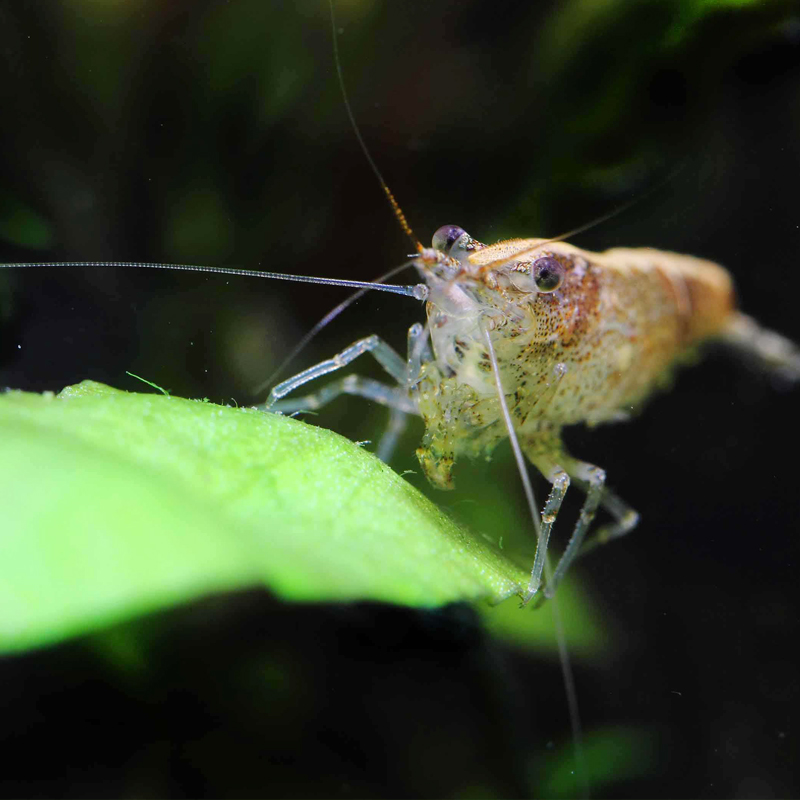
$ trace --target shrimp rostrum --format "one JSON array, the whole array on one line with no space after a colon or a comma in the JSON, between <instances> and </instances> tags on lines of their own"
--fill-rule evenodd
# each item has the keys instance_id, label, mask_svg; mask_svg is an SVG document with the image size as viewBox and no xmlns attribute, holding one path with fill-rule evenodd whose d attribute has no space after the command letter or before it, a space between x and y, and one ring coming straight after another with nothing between
<instances>
[{"instance_id":1,"label":"shrimp rostrum","mask_svg":"<svg viewBox=\"0 0 800 800\"><path fill-rule=\"evenodd\" d=\"M274 387L266 407L286 413L317 408L341 393L360 395L391 407L393 418L379 452L385 459L407 414L421 416L426 430L417 454L428 480L439 489L453 488L453 467L457 456L486 457L507 437L553 486L542 511L532 512L539 539L525 603L541 591L549 598L577 554L633 530L640 516L607 487L604 469L569 455L562 442L562 428L579 423L595 425L627 418L658 388L668 386L673 368L691 359L700 343L717 338L745 349L791 377L800 376L800 355L787 339L760 329L752 320L735 310L733 282L725 269L707 260L645 248L617 248L594 254L558 240L511 239L487 247L456 226L444 226L435 233L431 249L420 247L414 262L427 287L427 324L410 328L408 356L404 359L376 335L362 339L332 358ZM351 374L311 395L291 400L286 395L308 381L341 368L366 351L372 354L396 382L392 386ZM565 551L545 583L548 539L569 485L575 484L586 496ZM598 507L608 512L613 521L590 533Z\"/></svg>"}]
</instances>

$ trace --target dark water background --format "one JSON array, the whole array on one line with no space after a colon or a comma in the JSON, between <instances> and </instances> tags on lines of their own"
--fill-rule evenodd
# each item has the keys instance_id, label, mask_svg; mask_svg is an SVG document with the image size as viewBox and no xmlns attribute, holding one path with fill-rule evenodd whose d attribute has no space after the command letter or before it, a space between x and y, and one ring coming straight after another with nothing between
<instances>
[{"instance_id":1,"label":"dark water background","mask_svg":"<svg viewBox=\"0 0 800 800\"><path fill-rule=\"evenodd\" d=\"M704 256L728 266L737 281L742 307L767 325L800 341L800 19L790 3L537 3L435 0L423 3L342 2L340 47L353 106L373 155L422 240L444 223L458 223L486 243L508 236L557 235L638 196L637 205L572 240L586 249L646 245ZM551 648L521 648L489 637L471 609L419 612L379 606L287 607L260 593L208 601L152 619L141 645L148 666L132 676L92 638L0 663L3 796L514 796L555 793L551 777L570 742L559 668ZM409 250L347 125L334 74L327 8L321 2L4 2L0 3L0 242L2 261L113 259L236 265L297 273L370 279L402 261ZM608 645L591 657L575 657L578 693L593 760L620 764L595 788L598 796L796 797L800 676L796 655L800 445L800 389L787 390L714 352L629 424L568 433L572 452L607 469L611 484L643 514L637 532L579 563L574 575ZM127 369L184 396L247 403L293 342L346 293L332 289L187 274L126 270L47 270L0 274L0 385L42 391L92 378L129 390L142 390ZM522 497L504 448L492 464L458 464L461 495L430 494L459 517L495 537L516 532L521 561L527 558ZM296 371L373 331L402 348L406 329L422 312L413 301L378 295L360 301L297 360ZM318 422L359 440L377 437L385 411L341 399ZM413 470L418 427L408 432L395 466ZM646 743L630 760L618 741Z\"/></svg>"}]
</instances>

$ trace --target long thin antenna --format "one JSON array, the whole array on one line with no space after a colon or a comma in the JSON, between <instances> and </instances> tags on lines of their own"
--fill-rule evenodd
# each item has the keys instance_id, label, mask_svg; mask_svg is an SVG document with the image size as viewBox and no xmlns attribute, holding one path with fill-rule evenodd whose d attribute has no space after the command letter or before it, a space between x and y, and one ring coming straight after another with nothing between
<instances>
[{"instance_id":1,"label":"long thin antenna","mask_svg":"<svg viewBox=\"0 0 800 800\"><path fill-rule=\"evenodd\" d=\"M498 399L516 463L522 482L531 517L537 534L537 547L541 545L541 525L538 508L533 488L522 451L516 434L503 390L499 368L490 333L488 329L482 325L484 336L486 341L496 385Z\"/></svg>"},{"instance_id":2,"label":"long thin antenna","mask_svg":"<svg viewBox=\"0 0 800 800\"><path fill-rule=\"evenodd\" d=\"M610 211L584 224L551 238L543 240L531 248L508 257L500 259L485 265L481 268L482 272L493 270L523 258L527 257L548 244L559 242L580 234L616 217L644 200L673 180L686 166L685 161L673 169L663 178L644 192L617 206Z\"/></svg>"},{"instance_id":3,"label":"long thin antenna","mask_svg":"<svg viewBox=\"0 0 800 800\"><path fill-rule=\"evenodd\" d=\"M406 285L397 285L351 280L304 276L238 268L144 262L104 261L70 261L68 262L36 262L2 263L0 268L22 268L41 267L72 268L77 267L144 268L199 272L270 279L317 284L387 292L422 300L427 297L427 288L424 284Z\"/></svg>"},{"instance_id":4,"label":"long thin antenna","mask_svg":"<svg viewBox=\"0 0 800 800\"><path fill-rule=\"evenodd\" d=\"M555 593L550 599L559 658L567 703L574 749L575 769L581 790L580 797L588 800L591 794L590 785L586 765L583 743L583 733L579 710L578 698L570 656L559 603ZM545 558L545 570L546 582L550 582L552 571L549 556Z\"/></svg>"},{"instance_id":5,"label":"long thin antenna","mask_svg":"<svg viewBox=\"0 0 800 800\"><path fill-rule=\"evenodd\" d=\"M421 253L424 249L421 243L412 230L406 219L405 215L395 198L373 158L363 138L351 107L344 79L338 45L338 34L334 4L334 0L328 0L332 32L334 61L339 85L347 115L360 147L364 154L370 167L377 178L386 196L395 217L398 221L403 232L409 237L417 251Z\"/></svg>"}]
</instances>

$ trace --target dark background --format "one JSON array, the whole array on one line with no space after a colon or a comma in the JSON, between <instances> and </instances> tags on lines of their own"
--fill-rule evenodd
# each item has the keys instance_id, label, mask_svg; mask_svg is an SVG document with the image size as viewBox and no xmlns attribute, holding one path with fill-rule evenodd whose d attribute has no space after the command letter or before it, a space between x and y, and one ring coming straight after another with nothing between
<instances>
[{"instance_id":1,"label":"dark background","mask_svg":"<svg viewBox=\"0 0 800 800\"><path fill-rule=\"evenodd\" d=\"M508 236L557 235L637 198L633 207L572 240L586 249L646 245L705 256L730 268L745 311L799 341L800 20L789 3L607 2L519 3L437 0L430 2L341 2L339 43L352 104L373 156L423 241L444 223L458 223L486 243ZM287 607L260 593L208 600L125 628L0 663L2 794L8 796L515 796L553 793L552 774L569 750L569 731L558 664L548 646L537 652L490 637L468 607L421 612L379 606ZM45 4L0 3L0 251L2 261L123 259L230 265L368 280L402 262L409 250L348 127L335 79L327 8L322 0L197 2L63 0ZM568 433L572 452L607 469L611 484L643 514L636 534L593 554L573 570L609 643L601 657L575 657L583 726L605 760L626 761L609 732L624 730L648 745L648 756L595 788L598 796L796 797L800 676L797 660L799 390L783 387L713 352L629 424ZM41 269L0 273L0 385L42 391L90 378L133 391L145 389L126 369L186 397L245 403L301 334L347 293L329 288L147 270ZM458 464L459 494L430 496L486 535L528 537L518 482L504 447L491 464ZM407 327L422 314L414 301L374 294L336 321L290 368L295 372L367 333L378 332L402 349ZM378 437L385 411L342 398L317 421L360 441ZM395 467L413 470L418 425L403 442ZM532 548L516 543L522 562Z\"/></svg>"}]
</instances>

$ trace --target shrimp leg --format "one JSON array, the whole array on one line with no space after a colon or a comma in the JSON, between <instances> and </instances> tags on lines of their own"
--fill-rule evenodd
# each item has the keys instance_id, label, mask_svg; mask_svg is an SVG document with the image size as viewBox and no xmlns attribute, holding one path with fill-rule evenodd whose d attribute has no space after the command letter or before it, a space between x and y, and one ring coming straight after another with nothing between
<instances>
[{"instance_id":1,"label":"shrimp leg","mask_svg":"<svg viewBox=\"0 0 800 800\"><path fill-rule=\"evenodd\" d=\"M555 465L551 470L546 471L542 470L552 485L551 491L541 515L541 528L527 592L523 604L527 604L541 588L543 573L546 561L548 543L552 529L565 496L570 484L570 479L567 473L559 466Z\"/></svg>"},{"instance_id":2,"label":"shrimp leg","mask_svg":"<svg viewBox=\"0 0 800 800\"><path fill-rule=\"evenodd\" d=\"M586 498L568 543L551 576L548 584L545 588L545 597L550 598L554 595L557 586L581 550L585 538L603 498L606 476L605 471L597 466L584 462L569 459L567 469L569 474L586 487Z\"/></svg>"},{"instance_id":3,"label":"shrimp leg","mask_svg":"<svg viewBox=\"0 0 800 800\"><path fill-rule=\"evenodd\" d=\"M391 457L398 439L405 427L408 414L418 414L417 407L409 392L411 386L418 378L423 361L430 357L427 342L427 332L422 325L416 324L408 332L408 357L404 360L391 346L375 335L359 340L331 358L309 368L273 388L266 403L259 408L286 414L319 409L342 394L361 396L389 407L392 412L388 426L378 446L378 455L385 462ZM284 399L286 395L308 382L344 367L365 353L370 353L398 383L395 387L358 375L349 375L324 387L316 392L299 398Z\"/></svg>"},{"instance_id":4,"label":"shrimp leg","mask_svg":"<svg viewBox=\"0 0 800 800\"><path fill-rule=\"evenodd\" d=\"M628 533L635 527L639 519L639 514L606 487L606 474L604 470L592 464L574 459L563 453L558 459L573 482L586 493L586 498L568 543L552 574L544 592L545 598L551 598L555 592L558 585L575 559L598 546ZM613 522L602 526L586 539L599 506L615 517Z\"/></svg>"},{"instance_id":5,"label":"shrimp leg","mask_svg":"<svg viewBox=\"0 0 800 800\"><path fill-rule=\"evenodd\" d=\"M580 557L601 545L627 534L637 526L640 518L639 513L632 508L609 489L605 488L600 501L601 507L614 517L614 522L602 526L597 530L584 543L579 552Z\"/></svg>"},{"instance_id":6,"label":"shrimp leg","mask_svg":"<svg viewBox=\"0 0 800 800\"><path fill-rule=\"evenodd\" d=\"M426 327L419 323L415 323L408 329L408 338L405 386L410 396L413 385L419 380L423 363L432 360L432 355L428 341L428 332ZM376 449L376 456L386 463L390 461L400 437L406 428L408 419L408 413L395 405L391 410L390 419Z\"/></svg>"},{"instance_id":7,"label":"shrimp leg","mask_svg":"<svg viewBox=\"0 0 800 800\"><path fill-rule=\"evenodd\" d=\"M370 353L398 383L403 384L407 378L407 362L389 345L375 334L355 342L331 358L315 365L273 387L264 406L265 410L277 410L276 405L281 398L308 382L344 367L365 353Z\"/></svg>"},{"instance_id":8,"label":"shrimp leg","mask_svg":"<svg viewBox=\"0 0 800 800\"><path fill-rule=\"evenodd\" d=\"M625 533L637 523L638 515L605 487L606 475L604 470L594 465L573 458L565 452L556 432L542 430L524 443L527 456L536 467L554 485L542 515L542 534L535 558L525 602L529 601L540 590L545 563L545 556L549 535L570 483L574 482L585 491L586 497L566 547L551 575L544 590L544 598L552 598L559 583L577 556L585 550L584 543L595 517L598 507L602 506L615 517L615 523L603 527L589 540L589 544L602 542Z\"/></svg>"},{"instance_id":9,"label":"shrimp leg","mask_svg":"<svg viewBox=\"0 0 800 800\"><path fill-rule=\"evenodd\" d=\"M314 393L296 398L277 400L259 407L268 411L274 411L284 414L290 414L302 411L314 411L326 405L342 394L360 396L406 414L415 413L416 407L400 387L393 387L360 375L350 374L339 380L332 382Z\"/></svg>"}]
</instances>

